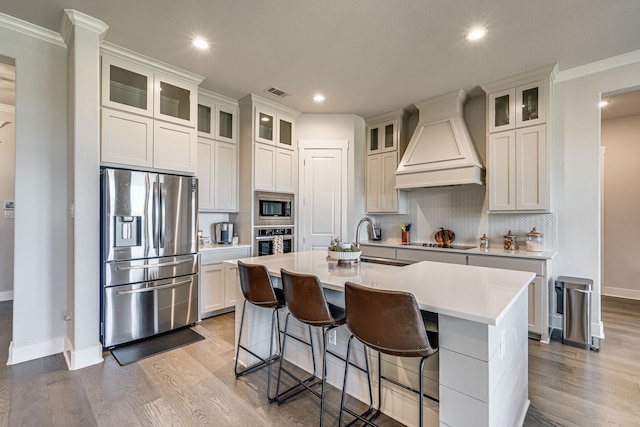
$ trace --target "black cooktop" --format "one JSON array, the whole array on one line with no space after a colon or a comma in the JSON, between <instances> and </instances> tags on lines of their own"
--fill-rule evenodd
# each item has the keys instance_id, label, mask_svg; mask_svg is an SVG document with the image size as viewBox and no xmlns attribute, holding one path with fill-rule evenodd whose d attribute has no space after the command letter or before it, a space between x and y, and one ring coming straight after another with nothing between
<instances>
[{"instance_id":1,"label":"black cooktop","mask_svg":"<svg viewBox=\"0 0 640 427\"><path fill-rule=\"evenodd\" d=\"M455 244L440 246L439 244L435 243L409 243L409 246L416 246L427 247L438 248L447 249L466 250L476 248L476 246L468 245L459 245Z\"/></svg>"}]
</instances>

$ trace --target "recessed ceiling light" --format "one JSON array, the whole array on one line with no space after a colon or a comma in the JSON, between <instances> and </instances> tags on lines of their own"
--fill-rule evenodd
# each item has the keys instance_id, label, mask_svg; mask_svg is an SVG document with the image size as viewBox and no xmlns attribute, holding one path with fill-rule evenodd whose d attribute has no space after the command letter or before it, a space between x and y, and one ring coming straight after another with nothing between
<instances>
[{"instance_id":1,"label":"recessed ceiling light","mask_svg":"<svg viewBox=\"0 0 640 427\"><path fill-rule=\"evenodd\" d=\"M603 100L599 103L599 107L601 108L604 107L609 104L609 102L605 100Z\"/></svg>"},{"instance_id":2,"label":"recessed ceiling light","mask_svg":"<svg viewBox=\"0 0 640 427\"><path fill-rule=\"evenodd\" d=\"M205 41L205 40L198 38L192 40L192 44L196 47L200 49L207 49L209 46L208 42Z\"/></svg>"},{"instance_id":3,"label":"recessed ceiling light","mask_svg":"<svg viewBox=\"0 0 640 427\"><path fill-rule=\"evenodd\" d=\"M324 95L320 94L316 94L313 98L314 101L317 102L323 102L325 99Z\"/></svg>"},{"instance_id":4,"label":"recessed ceiling light","mask_svg":"<svg viewBox=\"0 0 640 427\"><path fill-rule=\"evenodd\" d=\"M484 28L476 28L471 31L465 35L465 39L469 41L474 41L482 38L487 34L487 30Z\"/></svg>"}]
</instances>

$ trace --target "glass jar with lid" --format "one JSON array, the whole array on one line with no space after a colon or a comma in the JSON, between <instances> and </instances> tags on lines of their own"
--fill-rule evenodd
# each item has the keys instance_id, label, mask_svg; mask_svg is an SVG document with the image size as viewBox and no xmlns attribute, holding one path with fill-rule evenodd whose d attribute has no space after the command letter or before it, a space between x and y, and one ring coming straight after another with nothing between
<instances>
[{"instance_id":1,"label":"glass jar with lid","mask_svg":"<svg viewBox=\"0 0 640 427\"><path fill-rule=\"evenodd\" d=\"M525 242L526 250L532 252L544 252L544 237L543 233L537 231L535 226L530 232L526 234L526 240Z\"/></svg>"},{"instance_id":2,"label":"glass jar with lid","mask_svg":"<svg viewBox=\"0 0 640 427\"><path fill-rule=\"evenodd\" d=\"M513 251L517 249L517 241L516 243L517 236L512 234L510 229L508 233L508 234L503 236L504 238L504 249L507 250Z\"/></svg>"}]
</instances>

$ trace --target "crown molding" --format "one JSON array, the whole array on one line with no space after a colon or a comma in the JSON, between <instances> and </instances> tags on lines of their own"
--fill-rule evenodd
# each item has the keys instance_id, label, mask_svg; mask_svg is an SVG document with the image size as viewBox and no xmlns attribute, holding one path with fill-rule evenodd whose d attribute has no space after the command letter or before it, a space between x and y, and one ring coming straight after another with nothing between
<instances>
[{"instance_id":1,"label":"crown molding","mask_svg":"<svg viewBox=\"0 0 640 427\"><path fill-rule=\"evenodd\" d=\"M0 26L44 41L67 48L67 46L60 34L14 17L1 13L0 14Z\"/></svg>"},{"instance_id":2,"label":"crown molding","mask_svg":"<svg viewBox=\"0 0 640 427\"><path fill-rule=\"evenodd\" d=\"M630 52L598 61L565 70L559 72L555 81L555 83L570 80L617 68L628 65L640 62L640 50Z\"/></svg>"},{"instance_id":3,"label":"crown molding","mask_svg":"<svg viewBox=\"0 0 640 427\"><path fill-rule=\"evenodd\" d=\"M68 46L74 27L81 27L90 31L97 33L101 41L102 41L109 27L103 22L97 19L73 9L65 9L61 25L61 36Z\"/></svg>"},{"instance_id":4,"label":"crown molding","mask_svg":"<svg viewBox=\"0 0 640 427\"><path fill-rule=\"evenodd\" d=\"M203 76L187 71L163 62L114 44L109 42L103 41L100 46L101 53L110 55L139 65L148 68L183 79L192 83L198 85L204 80Z\"/></svg>"}]
</instances>

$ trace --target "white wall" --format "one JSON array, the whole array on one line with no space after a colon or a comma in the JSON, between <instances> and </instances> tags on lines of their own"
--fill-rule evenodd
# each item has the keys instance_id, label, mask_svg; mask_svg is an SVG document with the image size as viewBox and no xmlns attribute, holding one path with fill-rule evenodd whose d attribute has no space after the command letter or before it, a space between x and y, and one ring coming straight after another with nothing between
<instances>
[{"instance_id":1,"label":"white wall","mask_svg":"<svg viewBox=\"0 0 640 427\"><path fill-rule=\"evenodd\" d=\"M553 141L554 171L554 207L559 216L558 229L558 255L554 260L554 276L563 275L591 278L594 282L594 297L592 303L592 316L593 335L604 337L601 321L601 256L600 169L599 155L600 149L600 113L598 105L602 94L640 85L640 50L632 53L582 67L560 72L554 86L553 118L554 122Z\"/></svg>"},{"instance_id":2,"label":"white wall","mask_svg":"<svg viewBox=\"0 0 640 427\"><path fill-rule=\"evenodd\" d=\"M67 51L59 36L57 43L55 34L43 31L36 37L0 24L0 54L16 59L16 109L15 224L14 301L13 338L10 354L10 363L62 351L66 327L63 317L66 303L67 263L67 113Z\"/></svg>"},{"instance_id":3,"label":"white wall","mask_svg":"<svg viewBox=\"0 0 640 427\"><path fill-rule=\"evenodd\" d=\"M353 240L355 228L359 220L364 214L365 179L364 175L365 141L365 127L364 118L351 114L301 114L296 121L296 132L298 140L349 140L348 177L347 236L344 236L346 240Z\"/></svg>"},{"instance_id":4,"label":"white wall","mask_svg":"<svg viewBox=\"0 0 640 427\"><path fill-rule=\"evenodd\" d=\"M14 252L14 219L5 217L5 213L12 213L12 210L6 210L4 205L5 201L14 201L15 127L15 110L13 106L5 105L0 106L0 122L7 121L11 122L0 129L0 202L2 205L0 207L0 301L12 300L13 296L13 274Z\"/></svg>"},{"instance_id":5,"label":"white wall","mask_svg":"<svg viewBox=\"0 0 640 427\"><path fill-rule=\"evenodd\" d=\"M603 204L604 208L603 227L603 294L631 298L640 299L640 244L640 223L638 214L640 210L640 193L634 188L640 181L640 168L637 163L640 158L640 115L602 121L601 142L606 149L604 172Z\"/></svg>"}]
</instances>

